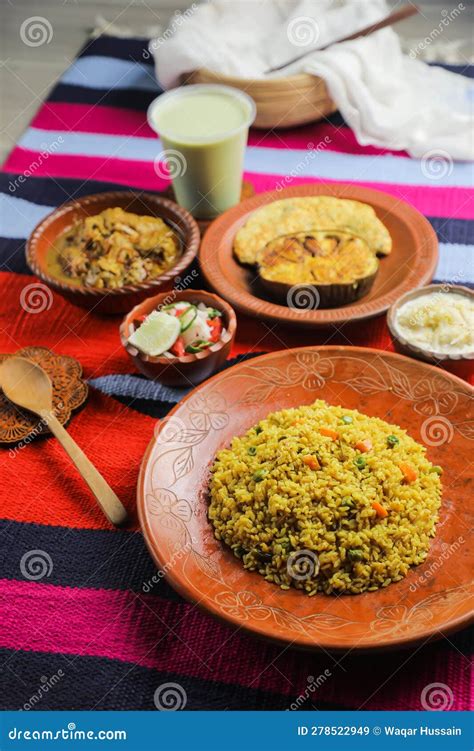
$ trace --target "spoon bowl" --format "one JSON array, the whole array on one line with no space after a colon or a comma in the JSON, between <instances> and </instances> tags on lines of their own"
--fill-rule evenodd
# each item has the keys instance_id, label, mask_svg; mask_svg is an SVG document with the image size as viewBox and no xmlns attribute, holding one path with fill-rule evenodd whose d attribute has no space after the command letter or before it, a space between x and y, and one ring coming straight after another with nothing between
<instances>
[{"instance_id":1,"label":"spoon bowl","mask_svg":"<svg viewBox=\"0 0 474 751\"><path fill-rule=\"evenodd\" d=\"M44 411L53 411L52 397L53 393L51 380L45 371L33 362L21 357L12 357L5 360L1 368L1 383L5 396L16 405L41 416Z\"/></svg>"}]
</instances>

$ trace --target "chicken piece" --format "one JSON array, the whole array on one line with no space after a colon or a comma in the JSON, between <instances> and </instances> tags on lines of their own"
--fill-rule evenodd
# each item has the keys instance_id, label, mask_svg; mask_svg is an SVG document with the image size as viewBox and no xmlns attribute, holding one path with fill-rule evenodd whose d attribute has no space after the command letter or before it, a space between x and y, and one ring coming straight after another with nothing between
<instances>
[{"instance_id":1,"label":"chicken piece","mask_svg":"<svg viewBox=\"0 0 474 751\"><path fill-rule=\"evenodd\" d=\"M79 277L87 272L89 267L89 260L86 253L84 253L78 246L68 246L59 254L58 259L61 266L67 275L75 278Z\"/></svg>"},{"instance_id":2,"label":"chicken piece","mask_svg":"<svg viewBox=\"0 0 474 751\"><path fill-rule=\"evenodd\" d=\"M94 242L101 242L106 231L104 219L99 213L99 215L88 217L81 223L77 227L76 231L81 235L84 242L91 240Z\"/></svg>"},{"instance_id":3,"label":"chicken piece","mask_svg":"<svg viewBox=\"0 0 474 751\"><path fill-rule=\"evenodd\" d=\"M129 273L129 279L128 283L134 283L144 281L147 277L147 271L144 265L143 259L138 258L130 264Z\"/></svg>"}]
</instances>

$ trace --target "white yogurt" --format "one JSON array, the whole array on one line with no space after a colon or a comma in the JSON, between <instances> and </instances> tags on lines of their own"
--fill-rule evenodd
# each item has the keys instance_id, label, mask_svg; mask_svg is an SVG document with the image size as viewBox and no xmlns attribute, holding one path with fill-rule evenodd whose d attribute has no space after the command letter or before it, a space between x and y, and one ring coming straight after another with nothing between
<instances>
[{"instance_id":1,"label":"white yogurt","mask_svg":"<svg viewBox=\"0 0 474 751\"><path fill-rule=\"evenodd\" d=\"M435 353L450 355L458 354L462 355L474 351L474 299L455 292L447 291L435 291L427 293L407 302L398 309L395 319L396 329L405 340L414 345Z\"/></svg>"}]
</instances>

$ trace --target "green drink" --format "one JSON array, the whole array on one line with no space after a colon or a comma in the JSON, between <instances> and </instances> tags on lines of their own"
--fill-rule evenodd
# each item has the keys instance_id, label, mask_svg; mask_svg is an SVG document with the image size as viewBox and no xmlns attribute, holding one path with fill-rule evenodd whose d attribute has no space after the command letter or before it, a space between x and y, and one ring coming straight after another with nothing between
<instances>
[{"instance_id":1,"label":"green drink","mask_svg":"<svg viewBox=\"0 0 474 751\"><path fill-rule=\"evenodd\" d=\"M255 104L249 96L237 89L225 86L209 84L198 84L172 90L162 95L152 102L148 111L148 123L160 136L164 152L158 158L166 160L172 180L177 202L198 218L212 218L239 202L240 197L244 154L249 128L255 117Z\"/></svg>"}]
</instances>

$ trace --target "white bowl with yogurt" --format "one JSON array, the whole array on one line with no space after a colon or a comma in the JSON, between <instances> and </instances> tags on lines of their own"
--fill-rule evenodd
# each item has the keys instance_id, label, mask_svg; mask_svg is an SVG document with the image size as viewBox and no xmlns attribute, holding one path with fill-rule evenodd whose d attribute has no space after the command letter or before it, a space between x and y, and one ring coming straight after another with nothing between
<instances>
[{"instance_id":1,"label":"white bowl with yogurt","mask_svg":"<svg viewBox=\"0 0 474 751\"><path fill-rule=\"evenodd\" d=\"M410 355L429 362L439 363L448 360L474 360L474 292L467 287L445 284L434 284L414 290L402 296L390 309L387 316L388 327L398 350Z\"/></svg>"}]
</instances>

